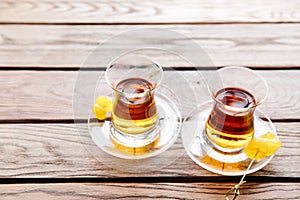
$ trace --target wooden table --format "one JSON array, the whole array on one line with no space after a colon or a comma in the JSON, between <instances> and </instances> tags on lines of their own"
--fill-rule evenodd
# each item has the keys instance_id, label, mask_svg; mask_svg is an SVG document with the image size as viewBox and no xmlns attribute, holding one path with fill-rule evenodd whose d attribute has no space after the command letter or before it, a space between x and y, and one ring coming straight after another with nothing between
<instances>
[{"instance_id":1,"label":"wooden table","mask_svg":"<svg viewBox=\"0 0 300 200\"><path fill-rule=\"evenodd\" d=\"M264 104L265 111L271 118L283 143L282 147L271 162L261 170L248 176L247 183L241 186L242 199L300 199L300 30L300 1L295 0L283 1L278 0L268 1L242 1L238 0L212 1L199 0L185 1L174 0L162 1L135 1L131 0L116 2L101 0L38 0L1 0L0 5L0 134L0 191L1 199L149 199L225 199L224 192L239 181L240 177L220 176L207 171L198 166L185 153L171 166L149 173L128 173L109 168L89 153L81 143L75 126L72 106L73 90L78 70L90 52L104 41L122 32L142 28L158 28L174 30L191 38L207 52L216 67L235 64L248 66L255 70L265 78L270 88L268 98ZM197 73L191 68L175 60L170 63L185 73ZM97 70L104 70L105 66L86 66L87 73ZM199 65L199 70L211 67ZM115 49L107 49L109 53Z\"/></svg>"}]
</instances>

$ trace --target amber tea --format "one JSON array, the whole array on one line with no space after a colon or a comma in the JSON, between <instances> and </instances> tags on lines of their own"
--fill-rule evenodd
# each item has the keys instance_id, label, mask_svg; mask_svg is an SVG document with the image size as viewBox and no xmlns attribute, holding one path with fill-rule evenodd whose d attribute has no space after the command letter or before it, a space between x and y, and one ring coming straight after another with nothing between
<instances>
[{"instance_id":1,"label":"amber tea","mask_svg":"<svg viewBox=\"0 0 300 200\"><path fill-rule=\"evenodd\" d=\"M149 131L155 127L158 121L158 117L156 108L155 103L152 92L153 88L152 84L148 81L144 79L140 78L129 78L119 82L116 86L115 99L113 107L113 114L112 112L113 121L112 122L116 129L124 133L131 134L140 134L145 133Z\"/></svg>"},{"instance_id":2,"label":"amber tea","mask_svg":"<svg viewBox=\"0 0 300 200\"><path fill-rule=\"evenodd\" d=\"M254 109L251 109L256 106L256 101L253 95L245 90L239 88L230 87L224 88L216 92L215 96L216 102L211 112L206 124L206 132L209 139L211 141L218 147L226 149L240 149L244 147L249 143L253 136L254 132L254 119L253 115Z\"/></svg>"}]
</instances>

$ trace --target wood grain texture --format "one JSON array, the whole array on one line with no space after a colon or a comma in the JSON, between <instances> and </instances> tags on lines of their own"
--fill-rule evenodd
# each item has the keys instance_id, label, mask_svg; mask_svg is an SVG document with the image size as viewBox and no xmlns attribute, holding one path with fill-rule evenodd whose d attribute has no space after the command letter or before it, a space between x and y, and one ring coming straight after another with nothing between
<instances>
[{"instance_id":1,"label":"wood grain texture","mask_svg":"<svg viewBox=\"0 0 300 200\"><path fill-rule=\"evenodd\" d=\"M54 26L36 25L32 26L24 25L0 25L0 67L40 67L47 68L51 67L55 68L64 67L105 67L108 63L103 59L113 55L118 56L118 51L126 52L137 48L133 43L138 42L138 48L148 47L164 49L174 49L176 54L178 49L182 49L189 55L195 55L199 54L202 48L208 56L200 60L196 65L207 67L206 59L211 61L215 66L234 65L242 65L258 67L300 67L300 62L299 51L300 53L299 36L300 28L299 24L226 24L222 25L134 25L130 26L122 25L107 26L103 25L97 26ZM149 34L149 30L144 30L145 34L138 38L135 34L130 35L125 39L120 40L114 39L106 41L123 32L146 28L157 28L166 29L183 34L183 38L169 37L176 39L168 40L162 40L160 34ZM192 65L180 57L169 52L163 52L159 51L150 55L166 67L191 67ZM198 48L189 48L190 45L186 46L191 40L201 46ZM95 57L89 57L91 52L95 53Z\"/></svg>"},{"instance_id":2,"label":"wood grain texture","mask_svg":"<svg viewBox=\"0 0 300 200\"><path fill-rule=\"evenodd\" d=\"M250 3L246 1L231 0L219 1L215 0L211 1L199 0L181 1L177 0L157 1L141 1L137 2L133 0L120 1L98 0L79 0L75 1L69 0L60 0L54 1L40 0L42 1L26 0L17 1L9 0L3 0L0 4L0 8L2 11L0 15L0 22L19 23L112 23L215 23L220 22L224 23L233 22L300 22L300 11L299 13L300 4L298 0L295 1L291 0L285 1L275 0L271 2L255 0Z\"/></svg>"},{"instance_id":3,"label":"wood grain texture","mask_svg":"<svg viewBox=\"0 0 300 200\"><path fill-rule=\"evenodd\" d=\"M127 163L123 161L115 159L99 150L90 138L86 124L79 125L77 130L74 124L0 124L0 178L75 178L94 177L101 178L134 177L149 177L189 177L187 178L196 177L198 181L207 181L207 177L216 177L217 175L203 169L197 165L186 155L179 139L171 148L169 153L157 160L145 161L131 161ZM288 178L299 178L300 170L300 154L299 150L300 138L300 123L274 123L283 144L282 148L277 151L276 155L270 163L261 170L249 176L255 176L255 181L260 181L265 182L267 177ZM170 165L162 167L163 159L167 159ZM134 166L134 170L125 167L137 165L140 166ZM225 177L217 177L221 180L226 180ZM153 167L151 170L149 166ZM152 169L159 169L154 171Z\"/></svg>"},{"instance_id":4,"label":"wood grain texture","mask_svg":"<svg viewBox=\"0 0 300 200\"><path fill-rule=\"evenodd\" d=\"M97 184L82 183L78 184L52 184L6 185L0 185L0 197L4 200L20 199L18 198L35 200L40 199L46 200L55 199L70 200L89 199L144 199L185 199L189 200L194 199L212 199L221 200L226 199L224 195L227 189L231 188L236 183L152 183L137 183L101 183ZM265 200L282 199L300 199L299 195L300 187L300 183L247 183L240 188L241 194L240 199L250 200L257 199Z\"/></svg>"},{"instance_id":5,"label":"wood grain texture","mask_svg":"<svg viewBox=\"0 0 300 200\"><path fill-rule=\"evenodd\" d=\"M103 76L103 72L92 71L88 72L62 71L25 71L0 71L0 90L2 91L0 95L0 120L10 121L11 120L42 120L87 119L91 107L94 103L94 100L97 96L111 94L111 90L106 84ZM265 78L269 86L269 92L267 100L259 107L269 116L274 120L299 119L300 113L300 87L299 83L300 75L300 71L296 70L292 70L280 71L281 70L269 71L260 70L256 71ZM200 76L208 78L213 71L177 71L165 71L165 77L159 91L166 94L164 87L172 91L175 97L177 96L179 106L182 107L182 114L184 118L197 104L202 103L210 99L206 86L206 82ZM101 80L99 84L93 84L92 81L98 81L99 76ZM75 105L80 105L84 106L79 109Z\"/></svg>"}]
</instances>

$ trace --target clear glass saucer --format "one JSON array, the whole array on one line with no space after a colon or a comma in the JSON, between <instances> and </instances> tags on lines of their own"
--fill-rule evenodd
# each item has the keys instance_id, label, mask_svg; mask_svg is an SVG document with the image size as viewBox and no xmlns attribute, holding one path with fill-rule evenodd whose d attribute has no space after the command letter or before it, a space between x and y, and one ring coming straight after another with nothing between
<instances>
[{"instance_id":1,"label":"clear glass saucer","mask_svg":"<svg viewBox=\"0 0 300 200\"><path fill-rule=\"evenodd\" d=\"M239 153L225 153L220 151L213 147L213 146L207 138L205 131L205 125L213 106L213 101L208 101L196 107L185 119L183 123L181 135L183 144L186 152L193 161L200 166L209 171L219 174L231 176L242 175L246 172L247 168L251 161L245 154L242 149ZM269 118L260 110L256 109L254 115L254 124L255 128L254 133L254 137L259 137L269 131L276 134L276 131L273 124ZM261 169L267 165L271 160L274 156L271 156L254 162L247 174L255 172Z\"/></svg>"},{"instance_id":2,"label":"clear glass saucer","mask_svg":"<svg viewBox=\"0 0 300 200\"><path fill-rule=\"evenodd\" d=\"M121 146L112 142L111 135L111 129L112 125L110 120L103 121L101 122L96 119L92 112L89 117L88 122L89 133L94 143L103 151L113 156L124 159L143 159L153 157L158 155L162 153L171 147L177 139L180 131L182 122L180 112L175 102L176 98L170 94L166 95L157 91L154 96L156 104L158 114L159 118L159 122L157 128L156 128L159 133L159 137L151 147L142 147L138 149L119 147Z\"/></svg>"}]
</instances>

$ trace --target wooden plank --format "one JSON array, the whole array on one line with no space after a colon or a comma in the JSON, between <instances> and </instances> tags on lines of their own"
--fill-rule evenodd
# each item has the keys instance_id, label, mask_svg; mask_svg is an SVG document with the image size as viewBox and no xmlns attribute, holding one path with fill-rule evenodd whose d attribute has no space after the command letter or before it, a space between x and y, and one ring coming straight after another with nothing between
<instances>
[{"instance_id":1,"label":"wooden plank","mask_svg":"<svg viewBox=\"0 0 300 200\"><path fill-rule=\"evenodd\" d=\"M137 48L150 47L165 49L170 49L182 56L178 50L183 48L187 55L199 56L201 50L192 48L188 44L192 40L203 49L208 55L205 59L199 58L199 62L194 65L207 67L207 65L223 66L226 65L243 65L257 67L300 67L300 62L299 51L300 53L299 36L300 28L299 24L226 24L222 25L134 25L128 26L124 25L104 26L54 26L36 25L32 26L24 25L0 25L0 67L72 67L105 67L108 63L105 58L115 58L119 53L132 50ZM168 29L183 34L182 38L178 38L171 36L168 40L162 39L160 34L149 34L147 29L140 39L134 34L129 34L127 38L120 40L114 39L107 41L120 33L132 30L140 29L155 28ZM156 61L167 67L191 67L192 65L177 55L167 52L155 51L157 52L148 55L154 57ZM98 53L93 57L89 57L91 52ZM206 62L206 59L212 61L213 64ZM95 50L100 45L104 48Z\"/></svg>"},{"instance_id":2,"label":"wooden plank","mask_svg":"<svg viewBox=\"0 0 300 200\"><path fill-rule=\"evenodd\" d=\"M0 195L3 200L10 200L22 198L35 200L38 199L42 199L46 200L58 198L64 200L95 199L176 199L212 199L221 200L225 199L225 195L226 190L232 187L235 183L158 183L100 183L96 184L86 183L70 183L68 184L28 184L24 185L20 184L10 185L0 185ZM260 199L264 200L275 199L280 199L280 197L284 197L284 199L300 199L299 195L300 187L300 183L246 183L245 185L241 186L239 198L248 200L249 199Z\"/></svg>"},{"instance_id":3,"label":"wooden plank","mask_svg":"<svg viewBox=\"0 0 300 200\"><path fill-rule=\"evenodd\" d=\"M217 175L203 169L197 165L186 155L179 138L171 148L168 154L164 154L160 159L148 161L132 161L132 163L114 159L101 151L97 147L92 141L87 130L87 125L83 124L77 129L74 124L0 124L0 178L55 178L88 177L108 178L121 177L196 177L200 181L207 181L207 177ZM256 176L255 181L265 181L265 177L260 179L260 176L267 177L299 178L300 170L300 153L299 149L300 139L300 123L275 123L276 128L283 144L282 148L279 149L272 161L265 167L261 170L249 176ZM166 159L170 165L162 167L162 163L167 163L162 159ZM134 167L134 171L125 167L139 165ZM218 177L222 180L224 178Z\"/></svg>"},{"instance_id":4,"label":"wooden plank","mask_svg":"<svg viewBox=\"0 0 300 200\"><path fill-rule=\"evenodd\" d=\"M0 120L4 121L19 120L53 120L74 119L74 110L76 119L88 118L88 114L96 96L106 94L106 90L112 92L105 82L103 77L100 85L92 84L100 78L103 72L92 71L88 72L79 72L81 78L76 81L78 72L74 71L0 71L0 90L2 91L0 95ZM272 120L299 119L300 113L300 84L299 86L300 71L294 70L279 71L281 70L268 71L260 70L256 71L265 78L270 88L268 98L260 107ZM165 71L165 78L160 88L168 88L177 96L179 103L178 105L182 107L182 115L185 117L197 104L197 102L202 103L210 99L205 83L201 78L201 74L205 77L214 71L176 71ZM85 115L76 115L77 110L76 104L72 107L73 101L86 101L83 105L86 109ZM74 87L78 87L80 90L74 93Z\"/></svg>"},{"instance_id":5,"label":"wooden plank","mask_svg":"<svg viewBox=\"0 0 300 200\"><path fill-rule=\"evenodd\" d=\"M191 0L187 2L177 0L159 1L141 1L137 2L133 0L120 1L98 0L76 0L78 1L66 0L51 1L43 0L40 1L28 0L15 1L11 0L3 0L0 4L0 8L2 11L0 15L1 22L10 23L104 23L196 23L216 23L220 22L224 23L231 22L299 22L300 18L299 8L300 4L298 0L294 1L290 0L286 1L275 0L271 2L262 2L258 0L253 0L250 5L247 1L230 0L220 1Z\"/></svg>"}]
</instances>

